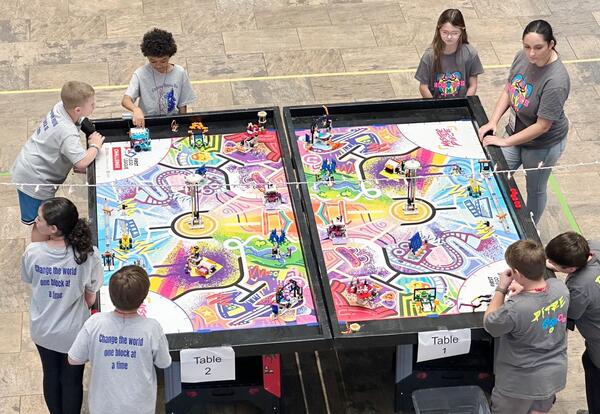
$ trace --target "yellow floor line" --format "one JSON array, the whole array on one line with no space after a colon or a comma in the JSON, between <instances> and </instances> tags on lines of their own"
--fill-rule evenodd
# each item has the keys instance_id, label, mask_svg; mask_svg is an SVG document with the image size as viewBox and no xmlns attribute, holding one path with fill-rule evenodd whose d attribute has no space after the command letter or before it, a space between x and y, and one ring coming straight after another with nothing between
<instances>
[{"instance_id":1,"label":"yellow floor line","mask_svg":"<svg viewBox=\"0 0 600 414\"><path fill-rule=\"evenodd\" d=\"M378 75L383 75L409 73L415 72L417 68L405 68L401 69L379 70L339 72L304 74L277 75L267 76L243 77L238 78L195 80L190 82L195 85L208 84L231 83L254 81L260 81L283 80L309 78L340 77ZM38 94L39 93L53 93L60 92L60 88L48 88L46 89L8 90L0 90L0 95ZM600 57L596 58L563 60L563 63L568 64L589 63L600 62ZM101 85L93 87L97 90L110 90L125 89L129 85ZM496 64L492 65L484 65L484 69L502 69L509 68L511 64Z\"/></svg>"}]
</instances>

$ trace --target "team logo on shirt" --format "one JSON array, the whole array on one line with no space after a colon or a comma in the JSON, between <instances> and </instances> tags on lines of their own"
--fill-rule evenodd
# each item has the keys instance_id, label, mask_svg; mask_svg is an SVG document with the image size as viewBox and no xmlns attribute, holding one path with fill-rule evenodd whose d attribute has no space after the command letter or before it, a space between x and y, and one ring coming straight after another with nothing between
<instances>
[{"instance_id":1,"label":"team logo on shirt","mask_svg":"<svg viewBox=\"0 0 600 414\"><path fill-rule=\"evenodd\" d=\"M434 89L437 89L439 92L441 97L456 96L459 92L461 87L465 86L465 82L462 78L461 72L457 71L450 73L451 72L442 73L438 73L436 82L434 84Z\"/></svg>"},{"instance_id":2,"label":"team logo on shirt","mask_svg":"<svg viewBox=\"0 0 600 414\"><path fill-rule=\"evenodd\" d=\"M169 91L162 96L161 101L158 106L161 114L163 113L163 109L161 108L166 108L165 113L166 114L172 113L175 108L175 105L177 105L177 101L175 98L175 90L171 88Z\"/></svg>"},{"instance_id":3,"label":"team logo on shirt","mask_svg":"<svg viewBox=\"0 0 600 414\"><path fill-rule=\"evenodd\" d=\"M534 312L532 323L540 323L543 329L549 333L553 333L556 326L560 323L566 323L567 319L566 314L562 311L566 304L563 295L561 297L548 305L539 309Z\"/></svg>"},{"instance_id":4,"label":"team logo on shirt","mask_svg":"<svg viewBox=\"0 0 600 414\"><path fill-rule=\"evenodd\" d=\"M517 73L513 78L509 85L507 85L508 93L510 98L511 104L515 111L518 112L521 108L529 106L529 98L533 90L533 85L525 82L526 80L523 74Z\"/></svg>"}]
</instances>

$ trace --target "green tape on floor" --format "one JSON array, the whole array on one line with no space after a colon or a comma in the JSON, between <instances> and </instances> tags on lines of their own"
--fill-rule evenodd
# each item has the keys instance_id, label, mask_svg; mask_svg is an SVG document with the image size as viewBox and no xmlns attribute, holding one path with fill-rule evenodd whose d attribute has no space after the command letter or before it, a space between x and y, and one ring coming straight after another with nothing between
<instances>
[{"instance_id":1,"label":"green tape on floor","mask_svg":"<svg viewBox=\"0 0 600 414\"><path fill-rule=\"evenodd\" d=\"M581 230L577 223L573 214L569 207L561 190L558 182L553 174L551 174L549 180L549 187L556 197L561 208L563 214L570 226L572 230L580 234L582 234Z\"/></svg>"}]
</instances>

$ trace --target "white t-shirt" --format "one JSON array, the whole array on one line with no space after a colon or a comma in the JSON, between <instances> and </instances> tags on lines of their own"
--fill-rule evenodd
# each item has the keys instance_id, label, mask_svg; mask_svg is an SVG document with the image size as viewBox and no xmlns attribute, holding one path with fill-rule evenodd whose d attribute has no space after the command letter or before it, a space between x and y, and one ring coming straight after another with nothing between
<instances>
[{"instance_id":1,"label":"white t-shirt","mask_svg":"<svg viewBox=\"0 0 600 414\"><path fill-rule=\"evenodd\" d=\"M156 320L140 316L125 318L113 312L95 314L87 320L68 353L70 358L79 362L91 361L92 369L88 399L90 414L122 413L155 414L157 382L154 364L159 368L167 368L171 363L167 339L160 325Z\"/></svg>"},{"instance_id":2,"label":"white t-shirt","mask_svg":"<svg viewBox=\"0 0 600 414\"><path fill-rule=\"evenodd\" d=\"M64 107L62 101L55 105L32 135L23 146L14 163L11 172L13 183L40 184L37 190L35 185L19 187L22 192L34 198L44 200L53 197L57 191L55 187L63 183L74 164L84 158L86 151L81 145L79 128L73 121Z\"/></svg>"},{"instance_id":3,"label":"white t-shirt","mask_svg":"<svg viewBox=\"0 0 600 414\"><path fill-rule=\"evenodd\" d=\"M165 74L160 73L153 68L151 64L146 64L135 71L131 79L125 95L129 96L135 102L136 98L140 98L138 105L146 116L167 115L178 114L178 107L186 106L194 102L197 98L184 68L178 65L173 65L173 68Z\"/></svg>"},{"instance_id":4,"label":"white t-shirt","mask_svg":"<svg viewBox=\"0 0 600 414\"><path fill-rule=\"evenodd\" d=\"M35 242L28 245L22 257L21 276L23 281L32 285L32 293L30 311L30 329L33 342L45 348L58 352L67 353L81 328L90 315L89 310L84 298L85 291L96 292L100 289L103 281L103 268L100 256L96 248L83 264L76 263L72 248L52 248L45 242Z\"/></svg>"}]
</instances>

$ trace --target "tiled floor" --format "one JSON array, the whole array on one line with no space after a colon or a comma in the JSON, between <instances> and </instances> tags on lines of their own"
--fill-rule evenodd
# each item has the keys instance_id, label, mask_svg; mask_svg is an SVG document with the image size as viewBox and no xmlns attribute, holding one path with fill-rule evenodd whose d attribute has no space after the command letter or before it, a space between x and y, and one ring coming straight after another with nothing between
<instances>
[{"instance_id":1,"label":"tiled floor","mask_svg":"<svg viewBox=\"0 0 600 414\"><path fill-rule=\"evenodd\" d=\"M444 8L460 7L466 17L469 36L488 69L479 81L479 94L488 112L493 106L506 76L506 68L519 48L522 28L531 20L544 17L555 27L559 50L571 74L572 92L566 109L572 125L568 148L560 163L566 165L600 161L600 129L597 118L600 96L600 2L593 0L197 0L164 1L160 0L5 0L0 3L0 191L0 261L2 289L0 297L0 413L44 413L40 363L28 333L28 289L19 281L19 257L25 246L28 230L19 225L17 201L7 173L17 152L40 119L58 99L57 90L41 91L37 89L59 88L66 79L84 80L98 86L115 85L114 89L98 87L96 117L121 116L120 99L133 69L143 62L138 49L142 34L154 25L174 32L180 50L173 60L187 67L192 81L223 80L219 83L197 83L195 87L200 98L192 110L217 109L267 104L282 105L418 97L413 70L432 37L435 19ZM560 188L582 232L590 238L600 238L600 225L595 217L600 203L600 165L572 167L555 173ZM570 335L570 368L568 388L561 392L553 412L570 414L585 406L579 357L583 343L577 333ZM549 205L540 227L543 240L570 228L556 196L551 194ZM232 79L339 72L339 76L331 76L228 80ZM84 190L67 195L86 209ZM365 74L342 74L359 71L385 71ZM68 180L83 183L79 175Z\"/></svg>"}]
</instances>

